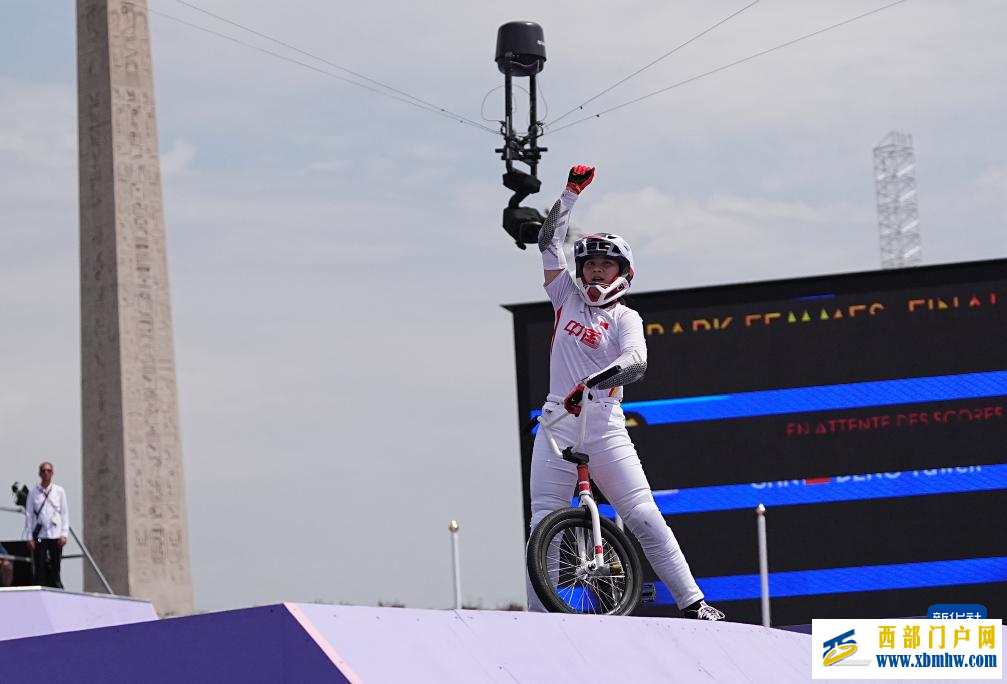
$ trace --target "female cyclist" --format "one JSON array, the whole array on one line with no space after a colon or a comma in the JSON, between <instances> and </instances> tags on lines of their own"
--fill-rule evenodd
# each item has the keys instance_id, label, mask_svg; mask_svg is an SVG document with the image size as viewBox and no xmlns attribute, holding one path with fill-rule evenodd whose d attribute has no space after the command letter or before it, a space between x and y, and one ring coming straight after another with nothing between
<instances>
[{"instance_id":1,"label":"female cyclist","mask_svg":"<svg viewBox=\"0 0 1007 684\"><path fill-rule=\"evenodd\" d=\"M565 191L551 209L540 232L539 247L542 254L546 291L556 312L551 351L549 393L543 409L544 416L564 410L578 417L586 394L591 406L582 419L589 420L580 450L590 455L592 476L641 545L650 564L669 589L685 617L706 620L723 620L724 614L706 603L675 537L657 507L636 450L628 434L621 405L623 386L642 378L648 362L641 315L618 300L628 291L634 275L632 250L623 238L607 233L590 235L575 242L574 250L576 278L567 269L564 248L571 210L581 192L593 181L595 168L577 165L571 169ZM569 506L576 479L576 465L556 457L540 430L534 443L530 480L531 530L551 512ZM551 429L558 441L573 445L578 437L577 420L561 420ZM544 610L529 581L528 590L529 610ZM606 378L599 382L591 380L599 376Z\"/></svg>"}]
</instances>

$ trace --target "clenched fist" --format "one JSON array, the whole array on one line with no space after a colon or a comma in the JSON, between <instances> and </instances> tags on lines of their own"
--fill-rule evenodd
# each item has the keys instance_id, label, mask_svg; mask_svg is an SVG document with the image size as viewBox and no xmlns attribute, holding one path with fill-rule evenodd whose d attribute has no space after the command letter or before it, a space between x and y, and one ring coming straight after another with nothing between
<instances>
[{"instance_id":1,"label":"clenched fist","mask_svg":"<svg viewBox=\"0 0 1007 684\"><path fill-rule=\"evenodd\" d=\"M593 181L595 171L594 167L583 165L578 165L571 168L568 178L567 188L573 192L579 194Z\"/></svg>"}]
</instances>

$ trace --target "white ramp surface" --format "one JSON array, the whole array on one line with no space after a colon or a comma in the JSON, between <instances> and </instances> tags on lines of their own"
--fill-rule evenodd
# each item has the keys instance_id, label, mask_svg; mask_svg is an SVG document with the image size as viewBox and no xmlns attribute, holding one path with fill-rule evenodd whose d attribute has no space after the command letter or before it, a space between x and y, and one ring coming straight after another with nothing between
<instances>
[{"instance_id":1,"label":"white ramp surface","mask_svg":"<svg viewBox=\"0 0 1007 684\"><path fill-rule=\"evenodd\" d=\"M583 616L486 611L440 611L303 604L287 604L316 636L325 640L324 648L352 671L343 674L358 682L510 682L653 682L809 682L809 635L726 622L712 623L673 619Z\"/></svg>"},{"instance_id":2,"label":"white ramp surface","mask_svg":"<svg viewBox=\"0 0 1007 684\"><path fill-rule=\"evenodd\" d=\"M0 641L79 630L157 620L158 616L150 602L127 597L69 592L38 587L0 588Z\"/></svg>"}]
</instances>

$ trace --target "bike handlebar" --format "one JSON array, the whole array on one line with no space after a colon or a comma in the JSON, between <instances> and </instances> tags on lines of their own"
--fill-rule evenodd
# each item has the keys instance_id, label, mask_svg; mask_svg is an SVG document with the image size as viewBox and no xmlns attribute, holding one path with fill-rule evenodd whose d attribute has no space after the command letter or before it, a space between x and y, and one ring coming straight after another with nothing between
<instances>
[{"instance_id":1,"label":"bike handlebar","mask_svg":"<svg viewBox=\"0 0 1007 684\"><path fill-rule=\"evenodd\" d=\"M544 418L544 414L537 416L535 420L546 435L547 440L554 452L558 456L562 456L562 451L557 444L550 428L566 417L569 416L579 421L579 433L577 441L572 447L573 451L579 451L584 441L586 434L586 414L589 405L596 402L591 397L591 392L586 392L581 407L581 411L579 416L574 416L566 411L562 406L556 411L556 415L548 418Z\"/></svg>"}]
</instances>

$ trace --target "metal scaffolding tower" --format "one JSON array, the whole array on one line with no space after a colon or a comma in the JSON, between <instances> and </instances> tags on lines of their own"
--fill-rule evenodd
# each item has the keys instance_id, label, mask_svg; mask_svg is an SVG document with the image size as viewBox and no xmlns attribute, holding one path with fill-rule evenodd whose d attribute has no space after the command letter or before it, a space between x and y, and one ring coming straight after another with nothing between
<instances>
[{"instance_id":1,"label":"metal scaffolding tower","mask_svg":"<svg viewBox=\"0 0 1007 684\"><path fill-rule=\"evenodd\" d=\"M919 265L922 261L914 155L911 134L892 131L874 149L874 162L880 242L881 264L884 269Z\"/></svg>"}]
</instances>

